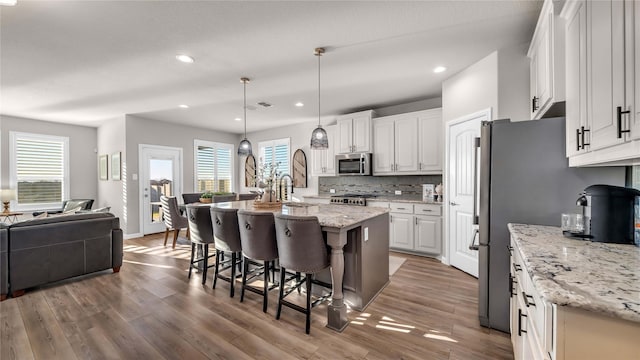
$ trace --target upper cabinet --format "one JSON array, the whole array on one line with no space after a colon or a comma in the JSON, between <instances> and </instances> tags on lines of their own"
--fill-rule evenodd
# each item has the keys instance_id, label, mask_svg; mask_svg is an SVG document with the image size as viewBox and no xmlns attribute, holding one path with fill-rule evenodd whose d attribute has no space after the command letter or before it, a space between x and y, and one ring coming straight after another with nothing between
<instances>
[{"instance_id":1,"label":"upper cabinet","mask_svg":"<svg viewBox=\"0 0 640 360\"><path fill-rule=\"evenodd\" d=\"M564 59L564 27L558 14L559 10L552 0L546 0L543 6L528 53L530 61L530 114L533 119L563 115L565 98Z\"/></svg>"},{"instance_id":2,"label":"upper cabinet","mask_svg":"<svg viewBox=\"0 0 640 360\"><path fill-rule=\"evenodd\" d=\"M431 174L438 174L442 173L443 136L442 131L442 114L441 109L428 110L378 118L373 120L373 175Z\"/></svg>"},{"instance_id":3,"label":"upper cabinet","mask_svg":"<svg viewBox=\"0 0 640 360\"><path fill-rule=\"evenodd\" d=\"M639 102L638 90L640 65L638 61L639 42L638 37L640 26L639 4L632 0L587 1L583 0L571 0L566 3L561 15L566 24L566 81L567 155L571 166L604 164L617 165L631 164L640 158L640 119L637 111Z\"/></svg>"},{"instance_id":4,"label":"upper cabinet","mask_svg":"<svg viewBox=\"0 0 640 360\"><path fill-rule=\"evenodd\" d=\"M312 162L311 173L312 176L335 176L335 148L338 141L337 137L335 136L337 125L325 126L324 128L327 133L329 144L329 148L325 150L310 150Z\"/></svg>"},{"instance_id":5,"label":"upper cabinet","mask_svg":"<svg viewBox=\"0 0 640 360\"><path fill-rule=\"evenodd\" d=\"M366 152L371 152L371 140L372 134L371 121L373 114L373 110L369 110L351 114L342 115L337 118L337 142L336 153L339 154L343 153Z\"/></svg>"}]
</instances>

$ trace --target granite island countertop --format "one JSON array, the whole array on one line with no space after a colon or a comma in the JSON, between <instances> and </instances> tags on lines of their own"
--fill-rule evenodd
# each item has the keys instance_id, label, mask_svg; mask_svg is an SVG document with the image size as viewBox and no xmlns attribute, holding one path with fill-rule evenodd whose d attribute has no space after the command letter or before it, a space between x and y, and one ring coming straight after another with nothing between
<instances>
[{"instance_id":1,"label":"granite island countertop","mask_svg":"<svg viewBox=\"0 0 640 360\"><path fill-rule=\"evenodd\" d=\"M442 205L442 202L428 201L423 201L421 195L390 195L386 196L384 195L379 195L374 198L368 198L367 201L393 202L400 202L421 204L425 204ZM317 195L305 195L304 198L329 199L333 196L341 196L341 194L319 194Z\"/></svg>"},{"instance_id":2,"label":"granite island countertop","mask_svg":"<svg viewBox=\"0 0 640 360\"><path fill-rule=\"evenodd\" d=\"M335 205L327 204L313 204L300 202L288 203L284 203L282 208L253 208L254 200L247 200L245 201L221 202L222 203L206 204L195 203L186 206L203 206L240 209L256 211L268 211L276 213L281 212L288 215L305 216L316 216L321 226L325 227L340 228L350 227L358 224L364 221L389 212L389 209L375 207Z\"/></svg>"},{"instance_id":3,"label":"granite island countertop","mask_svg":"<svg viewBox=\"0 0 640 360\"><path fill-rule=\"evenodd\" d=\"M508 224L508 227L518 246L525 266L537 290L546 301L562 306L568 306L640 323L640 248L633 245L603 243L572 239L563 236L560 227L517 224Z\"/></svg>"}]
</instances>

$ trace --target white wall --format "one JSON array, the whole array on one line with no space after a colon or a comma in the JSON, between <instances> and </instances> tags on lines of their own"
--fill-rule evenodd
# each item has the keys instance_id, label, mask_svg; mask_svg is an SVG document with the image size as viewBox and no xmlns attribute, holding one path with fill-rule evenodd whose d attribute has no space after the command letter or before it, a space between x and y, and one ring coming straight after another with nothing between
<instances>
[{"instance_id":1,"label":"white wall","mask_svg":"<svg viewBox=\"0 0 640 360\"><path fill-rule=\"evenodd\" d=\"M126 234L136 234L141 232L139 221L139 180L133 180L133 175L138 176L140 171L138 162L138 144L145 144L183 148L183 177L182 181L183 187L182 192L194 192L194 166L193 147L195 139L234 144L234 150L240 140L240 135L206 129L186 126L178 124L146 119L138 116L127 115L125 123L126 131L126 157L122 164L127 167L126 192L126 204L127 216L126 221L127 225ZM235 178L234 190L238 193L238 177Z\"/></svg>"},{"instance_id":2,"label":"white wall","mask_svg":"<svg viewBox=\"0 0 640 360\"><path fill-rule=\"evenodd\" d=\"M115 181L111 179L111 172L112 166L111 159L111 155L116 152L121 152L121 161L124 166L127 151L125 138L126 136L125 117L121 116L107 121L100 126L97 130L97 141L98 155L108 155L109 158L108 163L109 180L98 180L98 203L94 204L94 208L110 206L113 214L120 218L120 226L126 234L128 222L126 205L124 199L126 195L126 182L122 180L120 181Z\"/></svg>"},{"instance_id":3,"label":"white wall","mask_svg":"<svg viewBox=\"0 0 640 360\"><path fill-rule=\"evenodd\" d=\"M522 44L498 50L498 110L495 119L504 118L509 118L515 121L530 120L530 80L529 71L530 62L526 55L528 48L528 44Z\"/></svg>"},{"instance_id":4,"label":"white wall","mask_svg":"<svg viewBox=\"0 0 640 360\"><path fill-rule=\"evenodd\" d=\"M97 144L97 132L95 128L57 123L23 118L19 118L2 115L0 119L0 164L1 187L6 188L10 187L9 132L14 131L60 136L65 136L69 138L70 188L69 198L88 198L97 199L98 195L97 186L97 158L96 154Z\"/></svg>"}]
</instances>

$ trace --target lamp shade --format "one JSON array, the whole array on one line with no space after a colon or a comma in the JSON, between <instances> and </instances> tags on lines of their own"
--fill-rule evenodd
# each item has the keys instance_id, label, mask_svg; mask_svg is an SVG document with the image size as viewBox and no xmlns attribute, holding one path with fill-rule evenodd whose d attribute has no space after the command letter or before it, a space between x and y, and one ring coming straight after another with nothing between
<instances>
[{"instance_id":1,"label":"lamp shade","mask_svg":"<svg viewBox=\"0 0 640 360\"><path fill-rule=\"evenodd\" d=\"M8 202L16 199L16 190L14 189L1 189L0 192L0 201L4 202Z\"/></svg>"},{"instance_id":2,"label":"lamp shade","mask_svg":"<svg viewBox=\"0 0 640 360\"><path fill-rule=\"evenodd\" d=\"M313 130L310 143L311 149L318 150L328 149L329 144L328 143L328 137L326 132L321 125L317 125L319 126Z\"/></svg>"},{"instance_id":3,"label":"lamp shade","mask_svg":"<svg viewBox=\"0 0 640 360\"><path fill-rule=\"evenodd\" d=\"M237 154L240 156L245 156L252 155L252 146L249 140L245 137L239 144Z\"/></svg>"}]
</instances>

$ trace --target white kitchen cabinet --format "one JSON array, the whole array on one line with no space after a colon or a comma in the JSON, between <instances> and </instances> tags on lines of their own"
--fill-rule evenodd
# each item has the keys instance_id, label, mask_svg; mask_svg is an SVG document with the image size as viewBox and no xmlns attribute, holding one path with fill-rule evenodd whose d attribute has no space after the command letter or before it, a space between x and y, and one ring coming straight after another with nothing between
<instances>
[{"instance_id":1,"label":"white kitchen cabinet","mask_svg":"<svg viewBox=\"0 0 640 360\"><path fill-rule=\"evenodd\" d=\"M639 79L638 74L638 31L640 27L637 22L640 11L638 3L632 0L587 1L581 0L568 0L561 15L566 22L566 53L567 85L566 89L567 151L570 166L603 165L628 165L640 160L640 126L638 116L638 106L640 97L637 93Z\"/></svg>"},{"instance_id":2,"label":"white kitchen cabinet","mask_svg":"<svg viewBox=\"0 0 640 360\"><path fill-rule=\"evenodd\" d=\"M374 140L373 153L373 171L374 175L426 174L442 172L442 156L443 150L442 117L441 108L423 111L402 114L378 118L373 120L373 136Z\"/></svg>"},{"instance_id":3,"label":"white kitchen cabinet","mask_svg":"<svg viewBox=\"0 0 640 360\"><path fill-rule=\"evenodd\" d=\"M335 135L336 131L335 130L337 125L323 127L326 131L329 142L329 148L325 150L311 150L312 165L311 174L313 176L335 176L335 152L334 150L338 141Z\"/></svg>"},{"instance_id":4,"label":"white kitchen cabinet","mask_svg":"<svg viewBox=\"0 0 640 360\"><path fill-rule=\"evenodd\" d=\"M558 16L559 10L552 0L546 0L541 11L528 54L530 61L530 113L532 119L539 119L546 116L554 116L559 103L565 100L564 57L564 29Z\"/></svg>"},{"instance_id":5,"label":"white kitchen cabinet","mask_svg":"<svg viewBox=\"0 0 640 360\"><path fill-rule=\"evenodd\" d=\"M394 213L390 213L390 247L395 248L409 250L414 250L414 225L413 221L414 217L412 214Z\"/></svg>"},{"instance_id":6,"label":"white kitchen cabinet","mask_svg":"<svg viewBox=\"0 0 640 360\"><path fill-rule=\"evenodd\" d=\"M441 252L442 226L442 220L440 217L415 215L415 230L414 249L417 251L439 254Z\"/></svg>"},{"instance_id":7,"label":"white kitchen cabinet","mask_svg":"<svg viewBox=\"0 0 640 360\"><path fill-rule=\"evenodd\" d=\"M338 141L336 151L337 153L371 152L371 138L372 136L371 121L373 115L373 111L369 110L351 114L342 115L337 118L337 137Z\"/></svg>"},{"instance_id":8,"label":"white kitchen cabinet","mask_svg":"<svg viewBox=\"0 0 640 360\"><path fill-rule=\"evenodd\" d=\"M390 210L390 247L395 250L406 251L414 253L437 255L441 254L442 242L442 230L441 205L429 204L397 203L392 202L389 204Z\"/></svg>"}]
</instances>

